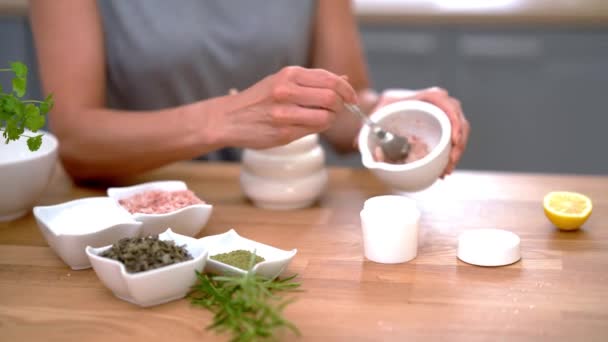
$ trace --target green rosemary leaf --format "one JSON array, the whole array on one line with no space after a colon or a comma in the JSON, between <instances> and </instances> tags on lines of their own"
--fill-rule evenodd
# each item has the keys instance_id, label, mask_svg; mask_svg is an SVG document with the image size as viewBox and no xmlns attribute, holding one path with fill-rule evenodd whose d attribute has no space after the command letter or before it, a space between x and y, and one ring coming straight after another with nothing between
<instances>
[{"instance_id":1,"label":"green rosemary leaf","mask_svg":"<svg viewBox=\"0 0 608 342\"><path fill-rule=\"evenodd\" d=\"M285 328L300 336L299 329L282 315L286 306L294 302L295 298L283 298L280 293L296 291L301 284L293 281L297 275L281 279L270 280L256 275L250 271L245 274L232 276L224 275L208 275L197 272L197 282L188 295L193 305L202 307L209 310L214 314L212 322L207 325L206 329L221 333L231 333L231 341L251 341L272 338L277 330ZM249 265L253 266L255 252Z\"/></svg>"}]
</instances>

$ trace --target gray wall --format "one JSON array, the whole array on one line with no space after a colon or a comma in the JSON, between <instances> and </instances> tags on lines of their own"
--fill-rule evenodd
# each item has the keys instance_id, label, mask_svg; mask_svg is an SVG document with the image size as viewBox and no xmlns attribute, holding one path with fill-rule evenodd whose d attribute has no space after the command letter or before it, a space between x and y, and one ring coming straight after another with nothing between
<instances>
[{"instance_id":1,"label":"gray wall","mask_svg":"<svg viewBox=\"0 0 608 342\"><path fill-rule=\"evenodd\" d=\"M31 31L25 18L18 16L0 16L0 42L2 42L2 47L0 50L0 68L6 68L13 61L22 61L29 67L28 82L28 87L26 97L33 99L38 99L42 96L41 94L37 69L35 53L33 48ZM5 89L10 87L11 77L10 73L1 72L0 75L0 82Z\"/></svg>"},{"instance_id":2,"label":"gray wall","mask_svg":"<svg viewBox=\"0 0 608 342\"><path fill-rule=\"evenodd\" d=\"M419 88L438 85L445 87L462 100L464 108L473 128L468 149L461 163L460 168L492 170L602 174L608 174L608 155L603 137L608 124L608 28L604 29L448 27L394 26L363 25L361 29L374 87L379 90L396 87ZM37 99L41 96L31 35L26 19L21 17L0 17L0 41L4 42L0 55L0 63L21 59L31 67L28 97ZM360 166L359 155L339 156L328 152L329 164ZM8 78L0 76L1 84L7 84Z\"/></svg>"},{"instance_id":3,"label":"gray wall","mask_svg":"<svg viewBox=\"0 0 608 342\"><path fill-rule=\"evenodd\" d=\"M608 155L603 137L608 125L608 29L513 28L362 26L362 33L375 88L444 86L454 95L462 100L464 108L473 128L468 149L461 163L461 168L498 170L543 172L608 174Z\"/></svg>"}]
</instances>

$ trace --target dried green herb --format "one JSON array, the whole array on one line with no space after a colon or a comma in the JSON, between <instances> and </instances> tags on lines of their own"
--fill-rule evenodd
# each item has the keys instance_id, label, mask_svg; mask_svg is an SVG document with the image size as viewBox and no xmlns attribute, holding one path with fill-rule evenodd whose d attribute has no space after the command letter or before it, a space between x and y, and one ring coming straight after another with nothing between
<instances>
[{"instance_id":1,"label":"dried green herb","mask_svg":"<svg viewBox=\"0 0 608 342\"><path fill-rule=\"evenodd\" d=\"M243 270L248 270L249 263L252 257L254 257L253 265L261 262L265 260L263 257L257 255L246 250L235 250L230 252L214 255L210 257L211 259L239 268Z\"/></svg>"},{"instance_id":2,"label":"dried green herb","mask_svg":"<svg viewBox=\"0 0 608 342\"><path fill-rule=\"evenodd\" d=\"M292 281L296 275L287 278L271 280L256 275L250 271L245 274L236 276L208 275L197 272L198 281L188 295L193 305L200 306L209 310L214 314L213 321L205 328L220 333L231 333L231 341L245 342L272 339L276 331L282 328L286 328L299 335L301 334L295 325L283 316L283 311L286 306L294 301L293 298L286 299L278 294L282 292L296 291L300 284ZM253 254L250 260L248 270L252 268L255 259Z\"/></svg>"},{"instance_id":3,"label":"dried green herb","mask_svg":"<svg viewBox=\"0 0 608 342\"><path fill-rule=\"evenodd\" d=\"M138 238L123 238L116 243L110 248L100 254L101 256L122 262L125 266L128 273L137 273L193 259L185 247L175 245L174 241L166 241L158 239L158 235Z\"/></svg>"}]
</instances>

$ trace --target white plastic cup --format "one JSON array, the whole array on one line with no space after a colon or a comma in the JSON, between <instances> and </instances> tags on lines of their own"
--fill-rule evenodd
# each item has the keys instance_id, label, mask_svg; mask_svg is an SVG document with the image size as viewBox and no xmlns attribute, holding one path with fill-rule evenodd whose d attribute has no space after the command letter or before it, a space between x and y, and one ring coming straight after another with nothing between
<instances>
[{"instance_id":1,"label":"white plastic cup","mask_svg":"<svg viewBox=\"0 0 608 342\"><path fill-rule=\"evenodd\" d=\"M365 201L363 209L360 213L363 237L364 253L365 257L374 262L391 264L408 262L417 256L420 214L414 200L403 196L395 195L386 195L371 198Z\"/></svg>"}]
</instances>

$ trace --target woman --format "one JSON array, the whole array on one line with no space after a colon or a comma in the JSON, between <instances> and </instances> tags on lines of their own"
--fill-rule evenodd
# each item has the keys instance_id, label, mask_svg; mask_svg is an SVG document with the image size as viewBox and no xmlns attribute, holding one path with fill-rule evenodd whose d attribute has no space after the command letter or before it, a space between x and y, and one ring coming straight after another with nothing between
<instances>
[{"instance_id":1,"label":"woman","mask_svg":"<svg viewBox=\"0 0 608 342\"><path fill-rule=\"evenodd\" d=\"M339 150L349 150L360 125L356 117L345 110L343 103L357 103L369 110L387 101L370 95L367 72L354 17L348 0L324 1L300 0L229 1L99 0L33 0L30 4L30 14L44 91L54 93L56 101L50 120L50 127L60 140L60 156L67 171L76 179L104 179L146 171L172 162L206 155L210 158L230 158L228 147L265 148L283 144L308 134L320 132ZM415 98L435 103L446 112L453 126L452 142L454 147L445 175L453 170L465 147L469 128L458 101L438 87L417 92ZM230 88L240 89L236 94L227 94Z\"/></svg>"}]
</instances>

